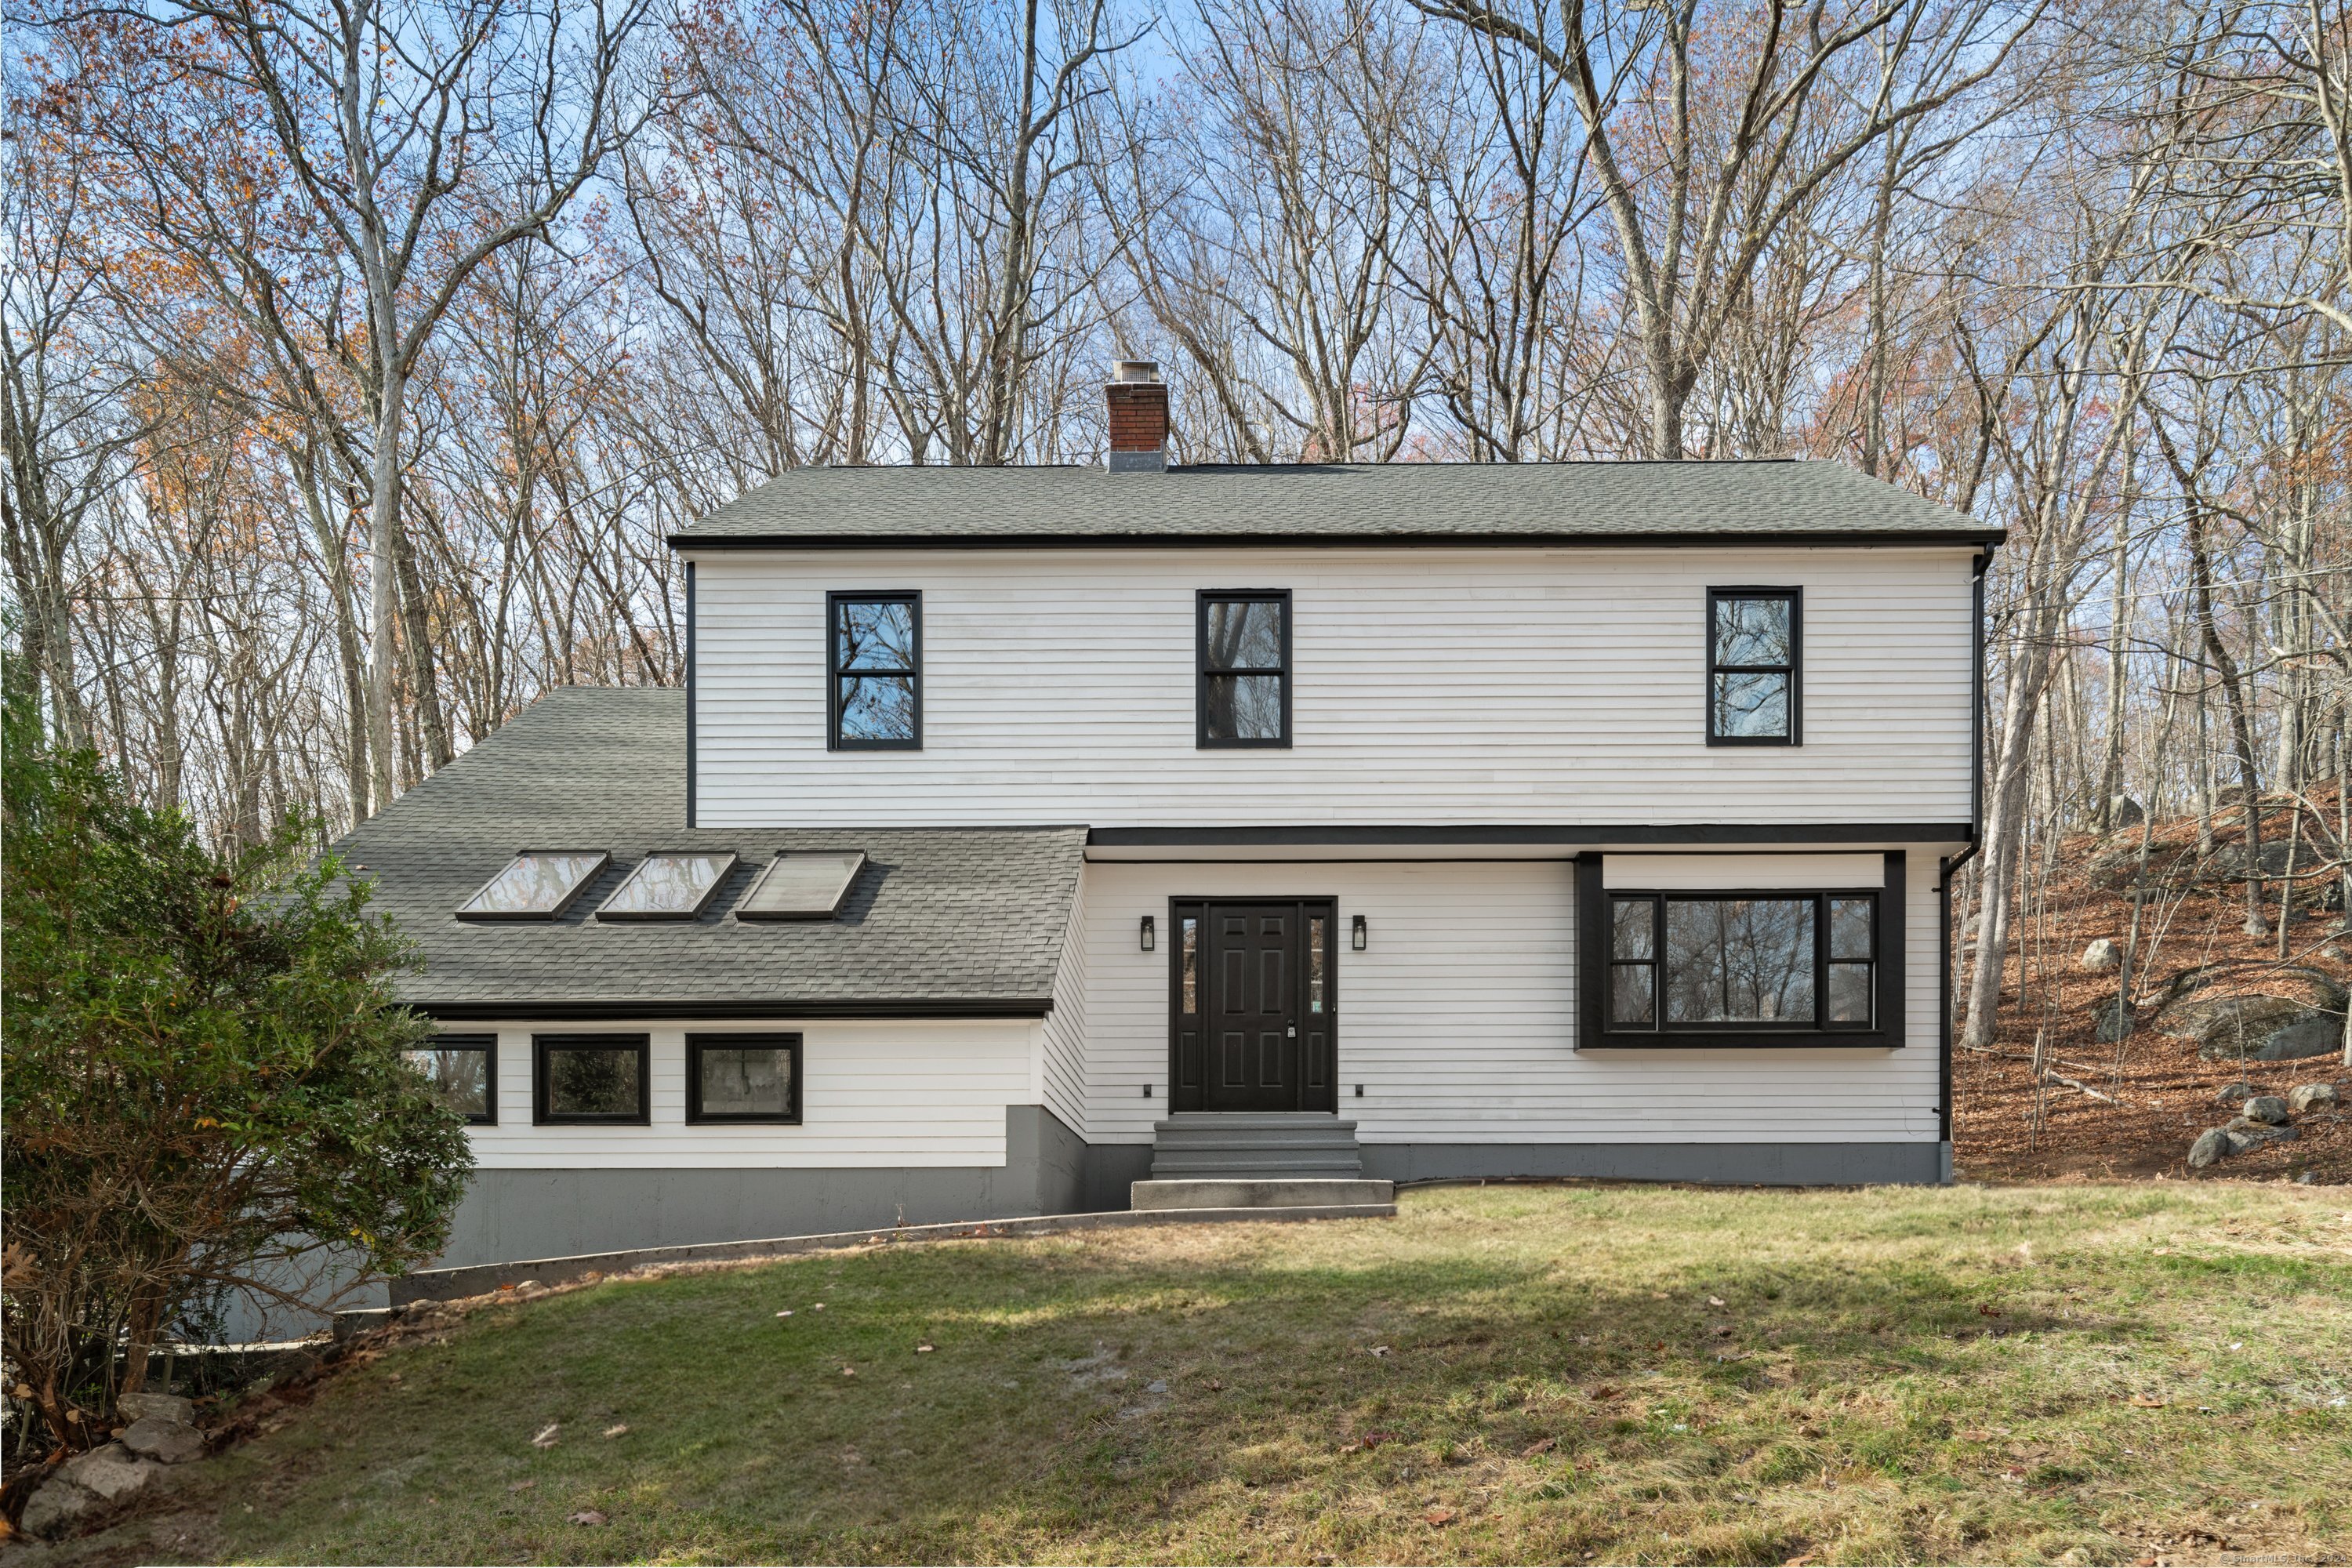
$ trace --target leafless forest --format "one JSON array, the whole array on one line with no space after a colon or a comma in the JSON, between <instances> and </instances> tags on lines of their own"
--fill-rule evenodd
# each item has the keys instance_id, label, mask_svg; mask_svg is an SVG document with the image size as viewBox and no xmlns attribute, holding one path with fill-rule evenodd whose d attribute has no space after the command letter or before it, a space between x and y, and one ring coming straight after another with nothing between
<instances>
[{"instance_id":1,"label":"leafless forest","mask_svg":"<svg viewBox=\"0 0 2352 1568\"><path fill-rule=\"evenodd\" d=\"M2352 581L2352 19L2340 0L28 0L9 27L4 437L9 626L57 732L92 742L145 793L232 837L293 805L335 831L435 770L552 683L677 681L682 605L664 532L766 477L802 464L1077 462L1099 456L1104 367L1118 353L1157 356L1172 382L1181 460L1480 461L1797 455L1853 465L2011 530L1987 578L1986 842L1957 900L2000 953L2032 921L2058 835L2107 826L2120 798L2209 825L2252 790L2286 811L2307 889L2342 879ZM2262 854L2245 861L2244 920L2266 931L2286 905ZM1989 1039L1999 964L1962 984L1968 1034Z\"/></svg>"}]
</instances>

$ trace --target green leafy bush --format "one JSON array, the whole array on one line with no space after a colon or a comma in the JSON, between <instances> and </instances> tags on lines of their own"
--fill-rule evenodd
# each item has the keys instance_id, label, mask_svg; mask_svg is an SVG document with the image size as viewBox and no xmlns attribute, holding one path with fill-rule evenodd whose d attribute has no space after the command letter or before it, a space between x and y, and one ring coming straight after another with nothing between
<instances>
[{"instance_id":1,"label":"green leafy bush","mask_svg":"<svg viewBox=\"0 0 2352 1568\"><path fill-rule=\"evenodd\" d=\"M77 1449L102 1437L117 1395L141 1386L150 1349L193 1307L240 1290L261 1301L325 1310L364 1272L400 1272L440 1250L471 1164L463 1126L404 1058L425 1026L394 1001L386 977L409 962L404 943L332 857L313 860L299 820L288 820L257 846L208 847L184 814L141 807L90 752L51 750L21 692L7 701L0 750L3 972L0 975L0 1206L5 1209L0 1310L14 1396L39 1416L42 1446Z\"/></svg>"}]
</instances>

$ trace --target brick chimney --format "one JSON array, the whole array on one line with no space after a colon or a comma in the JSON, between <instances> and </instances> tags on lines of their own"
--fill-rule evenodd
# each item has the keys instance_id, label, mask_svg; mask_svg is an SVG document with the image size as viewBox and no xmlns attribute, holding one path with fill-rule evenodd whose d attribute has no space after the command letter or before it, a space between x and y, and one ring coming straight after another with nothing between
<instances>
[{"instance_id":1,"label":"brick chimney","mask_svg":"<svg viewBox=\"0 0 2352 1568\"><path fill-rule=\"evenodd\" d=\"M1107 468L1110 471L1163 471L1167 466L1168 405L1166 385L1160 381L1155 361L1124 360L1115 363L1112 381L1106 387L1109 436Z\"/></svg>"}]
</instances>

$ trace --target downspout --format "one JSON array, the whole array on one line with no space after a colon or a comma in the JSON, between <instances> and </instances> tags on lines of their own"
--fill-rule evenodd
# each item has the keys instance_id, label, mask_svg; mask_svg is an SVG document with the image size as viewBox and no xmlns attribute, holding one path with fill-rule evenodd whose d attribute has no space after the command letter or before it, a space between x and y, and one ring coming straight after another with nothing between
<instances>
[{"instance_id":1,"label":"downspout","mask_svg":"<svg viewBox=\"0 0 2352 1568\"><path fill-rule=\"evenodd\" d=\"M1937 890L1939 935L1939 1139L1946 1153L1946 1180L1949 1180L1954 1075L1953 1001L1954 957L1950 914L1951 875L1979 851L1982 834L1983 797L1982 768L1987 695L1985 667L1985 577L1995 546L1987 546L1973 558L1972 568L1972 673L1970 753L1971 788L1968 841L1958 855L1939 858Z\"/></svg>"},{"instance_id":2,"label":"downspout","mask_svg":"<svg viewBox=\"0 0 2352 1568\"><path fill-rule=\"evenodd\" d=\"M697 727L696 598L696 565L691 560L685 563L685 597L686 784L685 819L688 829L697 827Z\"/></svg>"}]
</instances>

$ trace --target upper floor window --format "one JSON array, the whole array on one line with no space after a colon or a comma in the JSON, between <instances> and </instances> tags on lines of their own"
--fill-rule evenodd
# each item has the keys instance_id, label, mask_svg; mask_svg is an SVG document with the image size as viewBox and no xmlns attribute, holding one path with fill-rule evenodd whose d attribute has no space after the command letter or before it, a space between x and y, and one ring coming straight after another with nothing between
<instances>
[{"instance_id":1,"label":"upper floor window","mask_svg":"<svg viewBox=\"0 0 2352 1568\"><path fill-rule=\"evenodd\" d=\"M1290 743L1290 594L1286 590L1202 591L1198 603L1198 746L1202 747L1287 747Z\"/></svg>"},{"instance_id":2,"label":"upper floor window","mask_svg":"<svg viewBox=\"0 0 2352 1568\"><path fill-rule=\"evenodd\" d=\"M920 595L913 592L836 593L828 595L829 692L829 744L832 749L919 749L921 743Z\"/></svg>"},{"instance_id":3,"label":"upper floor window","mask_svg":"<svg viewBox=\"0 0 2352 1568\"><path fill-rule=\"evenodd\" d=\"M1801 740L1801 590L1795 588L1715 588L1708 592L1708 741L1710 744L1797 744Z\"/></svg>"}]
</instances>

